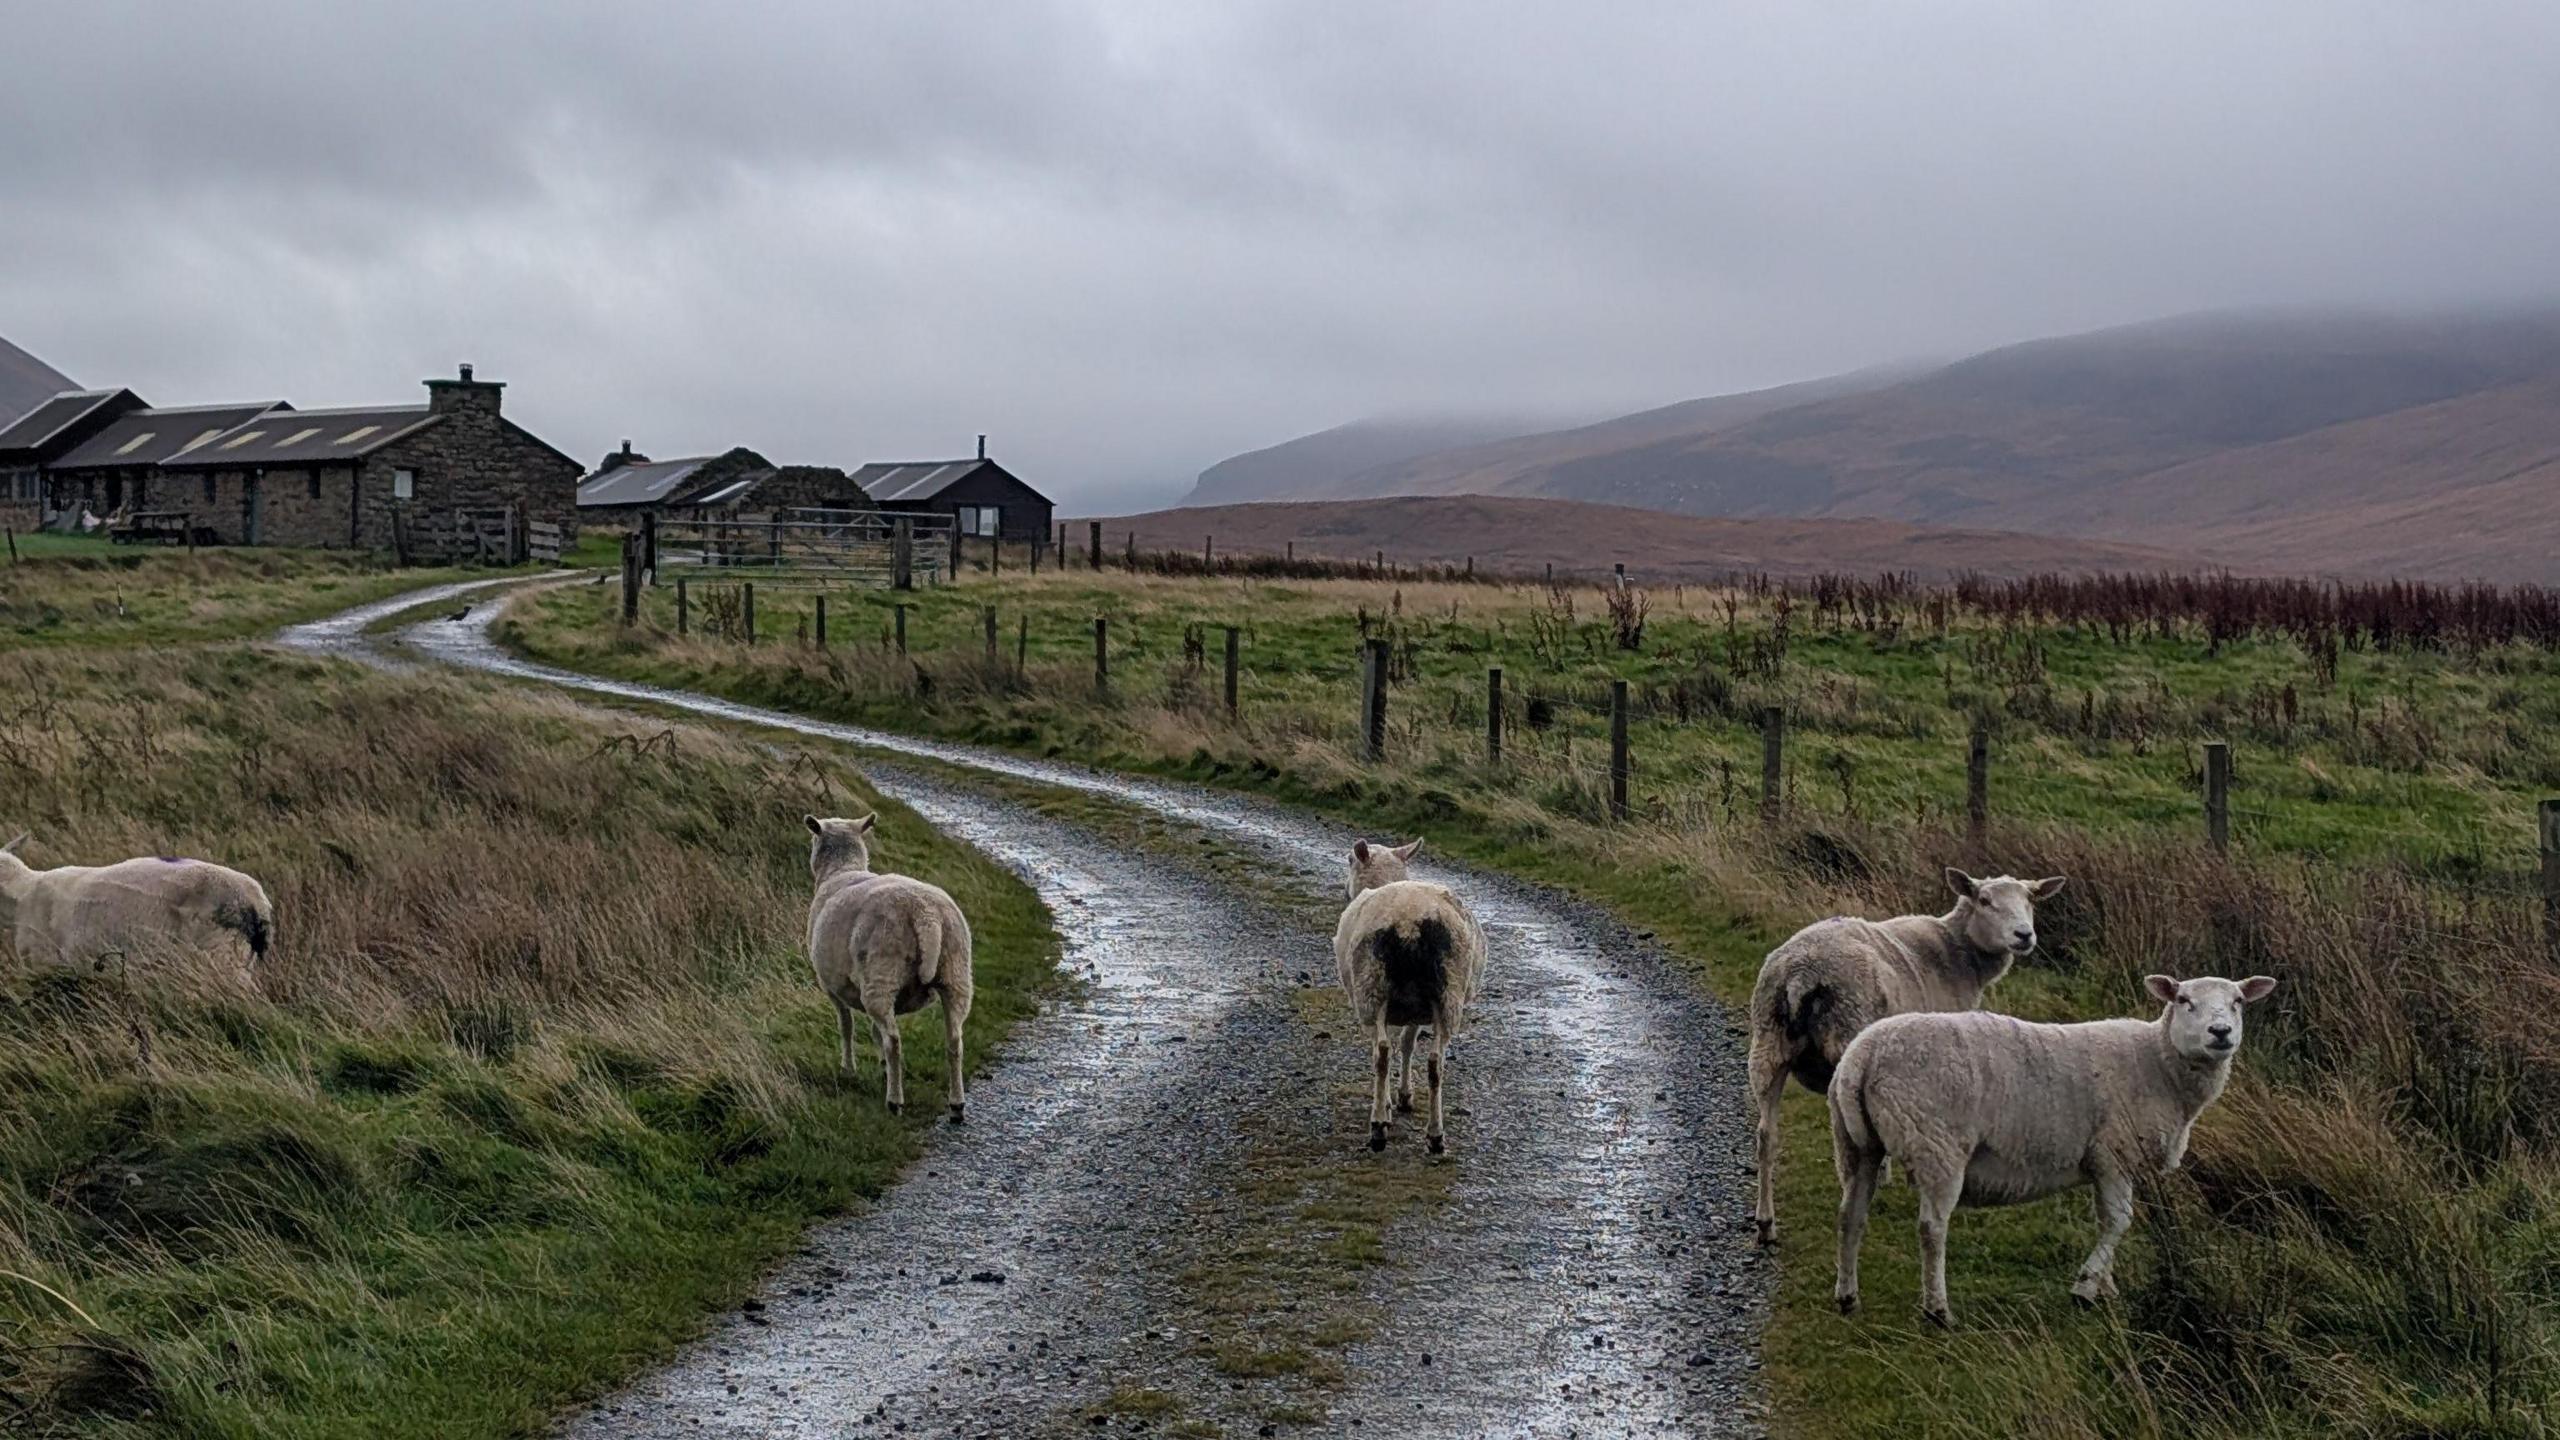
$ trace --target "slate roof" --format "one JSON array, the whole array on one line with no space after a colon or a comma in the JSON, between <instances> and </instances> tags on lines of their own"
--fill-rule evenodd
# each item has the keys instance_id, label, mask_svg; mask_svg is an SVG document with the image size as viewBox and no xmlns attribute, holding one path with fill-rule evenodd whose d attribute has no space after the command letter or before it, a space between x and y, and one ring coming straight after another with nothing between
<instances>
[{"instance_id":1,"label":"slate roof","mask_svg":"<svg viewBox=\"0 0 2560 1440\"><path fill-rule=\"evenodd\" d=\"M84 417L129 392L120 389L65 391L45 401L0 432L0 453L36 450Z\"/></svg>"},{"instance_id":2,"label":"slate roof","mask_svg":"<svg viewBox=\"0 0 2560 1440\"><path fill-rule=\"evenodd\" d=\"M351 461L432 424L443 417L432 415L424 404L415 405L267 412L250 419L162 463L171 469L265 468Z\"/></svg>"},{"instance_id":3,"label":"slate roof","mask_svg":"<svg viewBox=\"0 0 2560 1440\"><path fill-rule=\"evenodd\" d=\"M199 448L221 434L269 412L291 412L283 402L254 402L223 405L142 409L129 412L52 464L52 470L67 471L152 466Z\"/></svg>"},{"instance_id":4,"label":"slate roof","mask_svg":"<svg viewBox=\"0 0 2560 1440\"><path fill-rule=\"evenodd\" d=\"M873 501L883 503L916 502L930 500L955 483L993 462L982 457L958 460L911 462L872 462L853 472L853 479Z\"/></svg>"},{"instance_id":5,"label":"slate roof","mask_svg":"<svg viewBox=\"0 0 2560 1440\"><path fill-rule=\"evenodd\" d=\"M580 482L576 503L581 507L595 507L646 504L664 501L705 466L722 457L713 454L665 461L632 463L590 476Z\"/></svg>"}]
</instances>

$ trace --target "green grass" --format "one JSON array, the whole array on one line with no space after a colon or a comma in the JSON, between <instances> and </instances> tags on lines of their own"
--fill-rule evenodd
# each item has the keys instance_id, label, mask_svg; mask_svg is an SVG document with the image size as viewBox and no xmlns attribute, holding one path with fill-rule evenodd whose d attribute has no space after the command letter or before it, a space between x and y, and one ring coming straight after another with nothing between
<instances>
[{"instance_id":1,"label":"green grass","mask_svg":"<svg viewBox=\"0 0 2560 1440\"><path fill-rule=\"evenodd\" d=\"M396 569L378 557L353 552L226 548L195 551L125 547L79 537L42 536L48 547L34 552L22 536L22 564L0 567L0 646L93 649L98 647L191 644L250 637L427 585L505 572L452 569Z\"/></svg>"},{"instance_id":2,"label":"green grass","mask_svg":"<svg viewBox=\"0 0 2560 1440\"><path fill-rule=\"evenodd\" d=\"M2253 1034L2235 1091L2201 1126L2188 1170L2157 1187L2119 1264L2124 1303L2083 1313L2064 1291L2091 1237L2086 1195L1958 1216L1949 1277L1964 1329L1944 1336L1919 1329L1909 1192L1885 1190L1867 1243L1864 1315L1844 1320L1830 1306L1832 1182L1822 1105L1799 1090L1787 1102L1778 1289L1764 1345L1765 1373L1782 1435L2549 1435L2559 1392L2560 1042L2547 1005L2514 1002L2548 987L2524 885L2532 798L2559 781L2560 674L2546 653L2347 654L2329 683L2291 642L2151 638L2130 644L1957 620L1945 634L1794 631L1783 664L1733 666L1717 593L1660 597L1641 653L1612 650L1589 590L1566 625L1539 588L1163 580L1068 574L907 595L911 661L885 654L890 596L832 593L830 652L801 643L809 596L765 589L756 646L669 635L671 595L655 591L636 631L612 622L608 597L569 592L521 602L501 628L509 644L556 663L825 716L1254 791L1588 895L1672 946L1727 1003L1744 999L1766 949L1807 919L1940 905L1936 866L1962 859L1963 736L1976 712L1993 718L1996 865L2075 878L2047 920L2048 951L1993 993L1998 1009L2055 1019L2138 1013L2145 971L2283 975L2287 989ZM1612 675L1636 682L1637 824L1605 824L1594 700ZM1363 612L1399 649L1388 767L1358 763L1352 663ZM2229 736L2239 753L2237 856L2204 856L2194 779L2202 739ZM1757 707L1786 704L1793 738L1785 825L1756 829ZM1481 763L1483 667L1504 665L1515 705L1505 767ZM1244 722L1217 708L1218 624L1246 625ZM1091 617L1111 619L1112 693L1093 693ZM1740 596L1735 633L1765 638L1774 618L1761 598ZM1554 723L1533 731L1519 702L1537 692L1555 703ZM983 604L999 608L1002 659L984 660ZM1031 619L1028 670L1012 671L1018 616ZM1191 625L1205 626L1205 669L1184 654ZM1285 1347L1238 1341L1238 1364ZM716 613L697 587L693 622Z\"/></svg>"},{"instance_id":3,"label":"green grass","mask_svg":"<svg viewBox=\"0 0 2560 1440\"><path fill-rule=\"evenodd\" d=\"M38 648L0 655L0 759L11 775L5 818L37 864L147 852L213 856L261 875L277 900L279 945L252 993L172 970L7 974L0 993L0 1414L30 1433L87 1436L492 1436L540 1434L558 1409L657 1358L746 1290L815 1220L880 1193L918 1149L936 1106L900 1120L882 1107L876 1051L850 1084L836 1079L834 1017L808 977L798 938L809 886L800 813L882 813L877 862L945 885L972 917L977 964L969 1059L982 1065L1058 976L1048 916L1016 878L879 798L834 754L779 752L698 727L599 723L556 701L219 647L184 650ZM943 1082L939 1015L910 1017L909 1083L929 1095Z\"/></svg>"}]
</instances>

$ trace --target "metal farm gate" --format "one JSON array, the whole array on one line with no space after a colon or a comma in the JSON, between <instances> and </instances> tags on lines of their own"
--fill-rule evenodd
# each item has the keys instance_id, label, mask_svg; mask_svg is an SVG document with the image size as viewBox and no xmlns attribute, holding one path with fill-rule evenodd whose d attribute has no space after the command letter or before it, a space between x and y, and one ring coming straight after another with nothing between
<instances>
[{"instance_id":1,"label":"metal farm gate","mask_svg":"<svg viewBox=\"0 0 2560 1440\"><path fill-rule=\"evenodd\" d=\"M711 518L643 517L641 566L654 578L701 572L742 572L742 578L803 576L889 588L940 583L950 575L955 526L952 517L864 510L788 509L769 514Z\"/></svg>"}]
</instances>

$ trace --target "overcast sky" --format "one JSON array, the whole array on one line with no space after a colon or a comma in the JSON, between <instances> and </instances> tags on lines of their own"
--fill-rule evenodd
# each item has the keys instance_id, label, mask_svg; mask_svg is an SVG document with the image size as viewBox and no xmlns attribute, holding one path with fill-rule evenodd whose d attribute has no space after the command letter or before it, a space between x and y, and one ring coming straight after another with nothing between
<instances>
[{"instance_id":1,"label":"overcast sky","mask_svg":"<svg viewBox=\"0 0 2560 1440\"><path fill-rule=\"evenodd\" d=\"M508 413L582 458L625 436L662 457L749 443L776 460L833 463L965 453L980 430L1012 467L1074 508L1170 495L1223 455L1378 411L1600 413L2189 309L2278 302L2430 304L2560 297L2560 5L2547 0L1772 0L1766 4L1047 3L166 4L10 1L0 104L0 332L87 384L129 384L159 404L284 397L304 406L407 399L459 359L510 383Z\"/></svg>"}]
</instances>

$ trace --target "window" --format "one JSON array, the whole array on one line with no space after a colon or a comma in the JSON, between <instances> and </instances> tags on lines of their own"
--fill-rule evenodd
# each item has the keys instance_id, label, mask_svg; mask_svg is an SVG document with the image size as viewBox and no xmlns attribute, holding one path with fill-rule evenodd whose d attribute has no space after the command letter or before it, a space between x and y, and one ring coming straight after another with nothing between
<instances>
[{"instance_id":1,"label":"window","mask_svg":"<svg viewBox=\"0 0 2560 1440\"><path fill-rule=\"evenodd\" d=\"M308 473L307 484L308 498L316 501L322 497L322 476L320 471L316 468Z\"/></svg>"},{"instance_id":2,"label":"window","mask_svg":"<svg viewBox=\"0 0 2560 1440\"><path fill-rule=\"evenodd\" d=\"M217 476L209 471L203 478L203 498L205 503L211 504L217 500Z\"/></svg>"},{"instance_id":3,"label":"window","mask_svg":"<svg viewBox=\"0 0 2560 1440\"><path fill-rule=\"evenodd\" d=\"M414 498L415 479L414 470L403 468L393 471L393 497L399 500L408 500Z\"/></svg>"},{"instance_id":4,"label":"window","mask_svg":"<svg viewBox=\"0 0 2560 1440\"><path fill-rule=\"evenodd\" d=\"M993 537L999 534L1000 520L1000 506L956 506L956 514L959 533L965 535Z\"/></svg>"}]
</instances>

